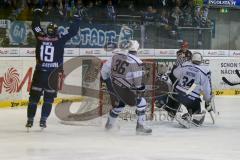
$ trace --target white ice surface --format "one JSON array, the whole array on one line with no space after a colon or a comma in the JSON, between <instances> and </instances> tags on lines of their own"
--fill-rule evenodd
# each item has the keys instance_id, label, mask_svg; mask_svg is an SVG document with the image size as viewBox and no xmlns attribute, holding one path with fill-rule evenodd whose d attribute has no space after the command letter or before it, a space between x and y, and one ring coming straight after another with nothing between
<instances>
[{"instance_id":1,"label":"white ice surface","mask_svg":"<svg viewBox=\"0 0 240 160\"><path fill-rule=\"evenodd\" d=\"M139 136L135 135L135 122L121 122L121 126L120 130L113 133L105 133L103 126L73 126L60 124L58 119L54 116L54 109L48 123L48 128L41 132L38 126L38 120L36 119L34 128L28 134L24 126L26 119L26 109L0 109L0 160L240 160L240 97L216 97L216 106L220 114L217 120L217 124L213 126L208 115L205 123L203 127L199 128L184 129L179 127L177 123L163 122L151 122L150 124L153 130L153 134L148 136ZM37 118L40 113L38 108Z\"/></svg>"}]
</instances>

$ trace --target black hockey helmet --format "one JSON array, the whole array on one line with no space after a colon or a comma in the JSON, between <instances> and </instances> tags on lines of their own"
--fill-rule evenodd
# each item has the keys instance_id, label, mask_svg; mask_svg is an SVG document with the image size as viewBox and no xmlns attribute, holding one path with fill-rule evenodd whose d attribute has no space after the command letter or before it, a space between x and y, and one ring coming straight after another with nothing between
<instances>
[{"instance_id":1,"label":"black hockey helmet","mask_svg":"<svg viewBox=\"0 0 240 160\"><path fill-rule=\"evenodd\" d=\"M51 24L48 24L47 29L47 35L51 37L53 37L57 36L58 32L58 28L57 24L53 23L49 23Z\"/></svg>"}]
</instances>

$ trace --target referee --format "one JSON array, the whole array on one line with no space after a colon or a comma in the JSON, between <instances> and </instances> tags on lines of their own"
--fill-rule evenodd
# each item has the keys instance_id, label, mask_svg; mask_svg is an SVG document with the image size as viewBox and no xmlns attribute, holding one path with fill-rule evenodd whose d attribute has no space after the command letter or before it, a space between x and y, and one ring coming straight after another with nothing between
<instances>
[{"instance_id":1,"label":"referee","mask_svg":"<svg viewBox=\"0 0 240 160\"><path fill-rule=\"evenodd\" d=\"M173 85L176 80L177 79L173 74L174 69L178 67L180 65L187 61L190 61L192 57L192 53L189 49L189 43L187 41L183 41L181 45L181 47L177 52L176 54L177 56L175 64L174 64L169 76L169 77L172 82Z\"/></svg>"}]
</instances>

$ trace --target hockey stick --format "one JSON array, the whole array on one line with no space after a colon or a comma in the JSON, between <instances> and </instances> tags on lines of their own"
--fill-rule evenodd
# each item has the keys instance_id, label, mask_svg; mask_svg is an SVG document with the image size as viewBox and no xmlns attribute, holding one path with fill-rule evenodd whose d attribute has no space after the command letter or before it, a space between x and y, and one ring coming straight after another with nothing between
<instances>
[{"instance_id":1,"label":"hockey stick","mask_svg":"<svg viewBox=\"0 0 240 160\"><path fill-rule=\"evenodd\" d=\"M223 82L224 82L229 85L232 86L239 85L240 83L240 82L234 83L229 81L229 79L228 81L226 77L222 77Z\"/></svg>"},{"instance_id":2,"label":"hockey stick","mask_svg":"<svg viewBox=\"0 0 240 160\"><path fill-rule=\"evenodd\" d=\"M186 91L186 95L190 94L196 87L197 86L194 82L191 87Z\"/></svg>"},{"instance_id":3,"label":"hockey stick","mask_svg":"<svg viewBox=\"0 0 240 160\"><path fill-rule=\"evenodd\" d=\"M215 120L215 113L212 111L209 112L209 113L213 123L214 125L216 121Z\"/></svg>"},{"instance_id":4,"label":"hockey stick","mask_svg":"<svg viewBox=\"0 0 240 160\"><path fill-rule=\"evenodd\" d=\"M237 68L235 71L238 77L240 78L240 72Z\"/></svg>"},{"instance_id":5,"label":"hockey stick","mask_svg":"<svg viewBox=\"0 0 240 160\"><path fill-rule=\"evenodd\" d=\"M240 83L240 82L238 82L234 83L229 81L226 77L222 77L222 80L226 83L231 86L239 85ZM240 78L240 73L238 69L235 70L235 71L238 77Z\"/></svg>"},{"instance_id":6,"label":"hockey stick","mask_svg":"<svg viewBox=\"0 0 240 160\"><path fill-rule=\"evenodd\" d=\"M210 111L209 112L210 116L212 120L212 121L214 125L216 121L215 116L216 118L216 111L217 113L215 106L214 97L212 97L210 105L211 105L212 110Z\"/></svg>"}]
</instances>

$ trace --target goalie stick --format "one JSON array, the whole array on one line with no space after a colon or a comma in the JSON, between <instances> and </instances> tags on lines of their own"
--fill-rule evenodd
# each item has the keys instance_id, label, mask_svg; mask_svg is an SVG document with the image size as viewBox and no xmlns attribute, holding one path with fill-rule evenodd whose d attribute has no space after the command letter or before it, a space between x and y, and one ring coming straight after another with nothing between
<instances>
[{"instance_id":1,"label":"goalie stick","mask_svg":"<svg viewBox=\"0 0 240 160\"><path fill-rule=\"evenodd\" d=\"M211 103L210 103L212 110L207 112L209 113L212 120L212 123L215 124L216 122L216 118L215 118L217 113L218 114L219 114L216 110L214 99L214 95L211 100ZM205 107L206 109L206 106Z\"/></svg>"}]
</instances>

